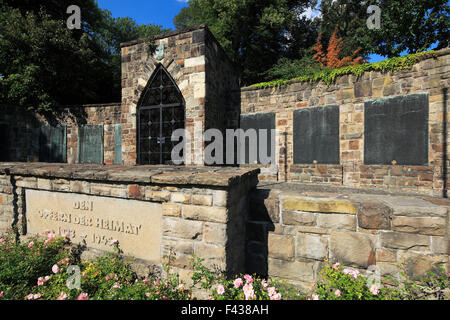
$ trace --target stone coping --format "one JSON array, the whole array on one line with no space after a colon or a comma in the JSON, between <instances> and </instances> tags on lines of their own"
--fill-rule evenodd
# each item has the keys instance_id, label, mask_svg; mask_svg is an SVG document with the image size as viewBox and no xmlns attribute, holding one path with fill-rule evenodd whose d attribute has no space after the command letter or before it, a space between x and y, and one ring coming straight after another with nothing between
<instances>
[{"instance_id":1,"label":"stone coping","mask_svg":"<svg viewBox=\"0 0 450 320\"><path fill-rule=\"evenodd\" d=\"M140 166L129 166L89 164L63 164L41 163L36 162L32 163L23 163L15 162L13 163L0 163L0 174L49 178L100 181L141 183L177 185L204 185L222 187L229 187L239 183L243 180L255 177L260 173L260 169L254 169L230 167L205 167L148 165Z\"/></svg>"}]
</instances>

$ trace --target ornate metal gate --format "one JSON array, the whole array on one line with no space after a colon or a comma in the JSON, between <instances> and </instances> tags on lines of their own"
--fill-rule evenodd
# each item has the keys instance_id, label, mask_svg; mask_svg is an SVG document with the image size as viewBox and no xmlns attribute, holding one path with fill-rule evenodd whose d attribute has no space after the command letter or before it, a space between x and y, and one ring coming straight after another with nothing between
<instances>
[{"instance_id":1,"label":"ornate metal gate","mask_svg":"<svg viewBox=\"0 0 450 320\"><path fill-rule=\"evenodd\" d=\"M137 119L137 139L138 164L171 164L171 154L173 147L179 142L171 142L172 133L177 129L185 128L185 105L183 97L179 89L172 78L161 64L155 71L142 95L138 104Z\"/></svg>"}]
</instances>

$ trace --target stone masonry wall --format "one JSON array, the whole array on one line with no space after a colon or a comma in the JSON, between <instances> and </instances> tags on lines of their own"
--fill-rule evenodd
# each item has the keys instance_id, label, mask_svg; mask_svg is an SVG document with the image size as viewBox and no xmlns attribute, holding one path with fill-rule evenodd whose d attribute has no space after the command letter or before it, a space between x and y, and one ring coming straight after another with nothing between
<instances>
[{"instance_id":1,"label":"stone masonry wall","mask_svg":"<svg viewBox=\"0 0 450 320\"><path fill-rule=\"evenodd\" d=\"M444 108L448 106L449 98L444 91L449 85L450 49L445 49L436 53L436 58L431 57L425 58L408 70L385 73L370 71L358 78L352 75L339 76L333 84L327 86L324 82L314 83L300 83L293 80L286 87L261 89L250 87L241 89L241 113L245 114L274 112L276 116L276 125L281 137L277 147L279 156L277 160L279 169L278 174L267 174L259 179L311 183L322 183L352 187L377 188L415 192L438 196L442 196L450 185L448 175L444 189L444 173L449 164L449 157L443 153L448 153L450 138L448 125L445 135L443 131L444 124L450 117L447 111L447 119L444 119ZM429 96L429 118L428 165L422 166L394 165L364 165L364 101L371 99L426 92ZM319 107L326 105L339 105L340 115L339 128L340 164L293 164L293 111L305 108ZM443 143L446 135L447 141Z\"/></svg>"},{"instance_id":2,"label":"stone masonry wall","mask_svg":"<svg viewBox=\"0 0 450 320\"><path fill-rule=\"evenodd\" d=\"M389 276L400 279L400 265L411 276L422 275L438 266L450 271L450 227L448 213L450 201L434 198L360 194L342 194L311 193L307 195L291 192L283 192L279 190L260 189L252 193L250 204L250 213L247 223L247 272L254 272L284 279L297 286L306 290L319 276L318 272L328 260L330 263L340 262L343 266L355 268L364 274L369 267L379 272L380 276Z\"/></svg>"},{"instance_id":3,"label":"stone masonry wall","mask_svg":"<svg viewBox=\"0 0 450 320\"><path fill-rule=\"evenodd\" d=\"M27 235L26 227L25 190L41 190L144 201L162 203L161 256L165 263L171 249L175 254L174 270L179 273L183 280L189 280L192 274L190 260L193 253L205 260L204 264L212 269L216 269L232 274L244 272L245 223L248 207L248 192L257 185L257 171L253 170L206 169L145 166L139 167L104 166L94 165L62 165L38 163L1 163L0 168L0 233L5 231L13 225L24 226L20 229L23 236ZM144 264L144 273L157 267L161 270L161 264L153 266ZM87 254L92 254L92 249Z\"/></svg>"},{"instance_id":4,"label":"stone masonry wall","mask_svg":"<svg viewBox=\"0 0 450 320\"><path fill-rule=\"evenodd\" d=\"M40 126L50 125L55 126L67 126L67 162L73 164L78 163L78 127L81 125L104 125L104 145L103 156L105 164L113 164L115 156L115 139L114 141L115 130L114 125L120 124L121 116L121 109L120 104L115 104L104 104L63 107L59 108L48 114L42 115L27 111L17 107L5 106L0 106L0 122L6 123L9 127L8 142L8 161L12 161L35 162L39 161L39 130Z\"/></svg>"},{"instance_id":5,"label":"stone masonry wall","mask_svg":"<svg viewBox=\"0 0 450 320\"><path fill-rule=\"evenodd\" d=\"M122 125L124 130L123 135L123 159L125 165L136 164L137 157L136 122L136 114L138 101L157 65L162 64L172 77L178 86L185 100L185 107L186 129L193 137L194 121L201 127L197 129L203 131L204 126L206 89L205 84L205 47L203 26L169 33L156 37L154 42L158 46L164 43L164 58L159 62L149 53L147 44L143 40L139 40L122 44ZM200 154L204 146L198 145L193 145L192 154Z\"/></svg>"}]
</instances>

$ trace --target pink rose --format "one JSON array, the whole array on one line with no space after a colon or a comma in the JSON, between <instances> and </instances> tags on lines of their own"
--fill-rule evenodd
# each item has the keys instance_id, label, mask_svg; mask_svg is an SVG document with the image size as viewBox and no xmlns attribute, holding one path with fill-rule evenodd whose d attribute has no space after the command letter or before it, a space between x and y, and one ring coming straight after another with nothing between
<instances>
[{"instance_id":1,"label":"pink rose","mask_svg":"<svg viewBox=\"0 0 450 320\"><path fill-rule=\"evenodd\" d=\"M110 280L110 278L111 277L107 276L106 275L105 280L109 281L107 280Z\"/></svg>"},{"instance_id":2,"label":"pink rose","mask_svg":"<svg viewBox=\"0 0 450 320\"><path fill-rule=\"evenodd\" d=\"M66 300L67 298L67 294L63 292L61 292L61 293L57 299L58 300Z\"/></svg>"},{"instance_id":3,"label":"pink rose","mask_svg":"<svg viewBox=\"0 0 450 320\"><path fill-rule=\"evenodd\" d=\"M115 284L114 282L113 288L116 289L120 288L120 284L116 282Z\"/></svg>"},{"instance_id":4,"label":"pink rose","mask_svg":"<svg viewBox=\"0 0 450 320\"><path fill-rule=\"evenodd\" d=\"M111 240L111 244L115 245L119 243L120 242L116 239L112 239L114 240Z\"/></svg>"},{"instance_id":5,"label":"pink rose","mask_svg":"<svg viewBox=\"0 0 450 320\"><path fill-rule=\"evenodd\" d=\"M319 296L317 294L313 294L312 297L313 300L319 300Z\"/></svg>"},{"instance_id":6,"label":"pink rose","mask_svg":"<svg viewBox=\"0 0 450 320\"><path fill-rule=\"evenodd\" d=\"M34 246L34 242L32 240L28 245L29 248L32 248Z\"/></svg>"},{"instance_id":7,"label":"pink rose","mask_svg":"<svg viewBox=\"0 0 450 320\"><path fill-rule=\"evenodd\" d=\"M82 293L78 296L77 300L88 300L88 294L86 293Z\"/></svg>"},{"instance_id":8,"label":"pink rose","mask_svg":"<svg viewBox=\"0 0 450 320\"><path fill-rule=\"evenodd\" d=\"M276 294L276 290L275 287L270 287L267 289L269 296L275 295L273 294Z\"/></svg>"},{"instance_id":9,"label":"pink rose","mask_svg":"<svg viewBox=\"0 0 450 320\"><path fill-rule=\"evenodd\" d=\"M39 277L37 283L38 286L40 286L44 284L45 282L44 278L43 277Z\"/></svg>"},{"instance_id":10,"label":"pink rose","mask_svg":"<svg viewBox=\"0 0 450 320\"><path fill-rule=\"evenodd\" d=\"M281 300L281 294L279 293L277 293L273 295L270 297L270 300Z\"/></svg>"},{"instance_id":11,"label":"pink rose","mask_svg":"<svg viewBox=\"0 0 450 320\"><path fill-rule=\"evenodd\" d=\"M261 285L265 288L269 287L268 286L267 282L265 282L267 281L263 279L261 282Z\"/></svg>"},{"instance_id":12,"label":"pink rose","mask_svg":"<svg viewBox=\"0 0 450 320\"><path fill-rule=\"evenodd\" d=\"M253 286L251 284L247 284L245 285L244 285L243 289L246 300L251 300L255 297L254 294Z\"/></svg>"},{"instance_id":13,"label":"pink rose","mask_svg":"<svg viewBox=\"0 0 450 320\"><path fill-rule=\"evenodd\" d=\"M373 284L370 289L370 292L374 295L378 295L380 292L377 287L376 284Z\"/></svg>"},{"instance_id":14,"label":"pink rose","mask_svg":"<svg viewBox=\"0 0 450 320\"><path fill-rule=\"evenodd\" d=\"M54 264L56 265L53 265L52 270L53 273L57 274L59 271L59 269L58 265Z\"/></svg>"},{"instance_id":15,"label":"pink rose","mask_svg":"<svg viewBox=\"0 0 450 320\"><path fill-rule=\"evenodd\" d=\"M224 294L225 290L225 289L223 285L219 285L217 289L217 293L220 295Z\"/></svg>"},{"instance_id":16,"label":"pink rose","mask_svg":"<svg viewBox=\"0 0 450 320\"><path fill-rule=\"evenodd\" d=\"M2 292L4 291L0 292L0 298L3 296L4 292Z\"/></svg>"},{"instance_id":17,"label":"pink rose","mask_svg":"<svg viewBox=\"0 0 450 320\"><path fill-rule=\"evenodd\" d=\"M334 263L333 268L334 270L338 270L340 266L340 263L339 262L335 264Z\"/></svg>"},{"instance_id":18,"label":"pink rose","mask_svg":"<svg viewBox=\"0 0 450 320\"><path fill-rule=\"evenodd\" d=\"M244 274L244 279L245 279L247 283L252 283L253 281L253 279L250 275L246 274L245 276Z\"/></svg>"},{"instance_id":19,"label":"pink rose","mask_svg":"<svg viewBox=\"0 0 450 320\"><path fill-rule=\"evenodd\" d=\"M236 278L238 279L234 280L234 287L237 288L239 288L242 284L243 286L243 280L240 278Z\"/></svg>"},{"instance_id":20,"label":"pink rose","mask_svg":"<svg viewBox=\"0 0 450 320\"><path fill-rule=\"evenodd\" d=\"M6 240L4 238L0 238L0 243L4 242Z\"/></svg>"},{"instance_id":21,"label":"pink rose","mask_svg":"<svg viewBox=\"0 0 450 320\"><path fill-rule=\"evenodd\" d=\"M334 293L337 297L340 297L341 296L341 292L338 288Z\"/></svg>"}]
</instances>

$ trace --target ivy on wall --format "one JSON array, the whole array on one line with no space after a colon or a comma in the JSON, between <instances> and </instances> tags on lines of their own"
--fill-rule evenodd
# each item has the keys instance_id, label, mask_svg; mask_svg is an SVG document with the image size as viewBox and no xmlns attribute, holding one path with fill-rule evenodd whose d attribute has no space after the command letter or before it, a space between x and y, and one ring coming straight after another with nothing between
<instances>
[{"instance_id":1,"label":"ivy on wall","mask_svg":"<svg viewBox=\"0 0 450 320\"><path fill-rule=\"evenodd\" d=\"M358 65L348 66L336 69L328 69L322 70L311 75L306 75L291 79L282 79L254 84L250 86L262 89L272 87L280 87L288 84L294 81L303 82L315 82L324 81L328 86L335 81L337 77L345 75L353 75L359 78L364 73L370 71L380 71L384 73L386 72L400 70L411 69L413 65L426 58L431 58L429 57L437 58L436 54L432 49L430 51L401 56L402 57L395 57L382 61L374 63L369 63Z\"/></svg>"}]
</instances>

